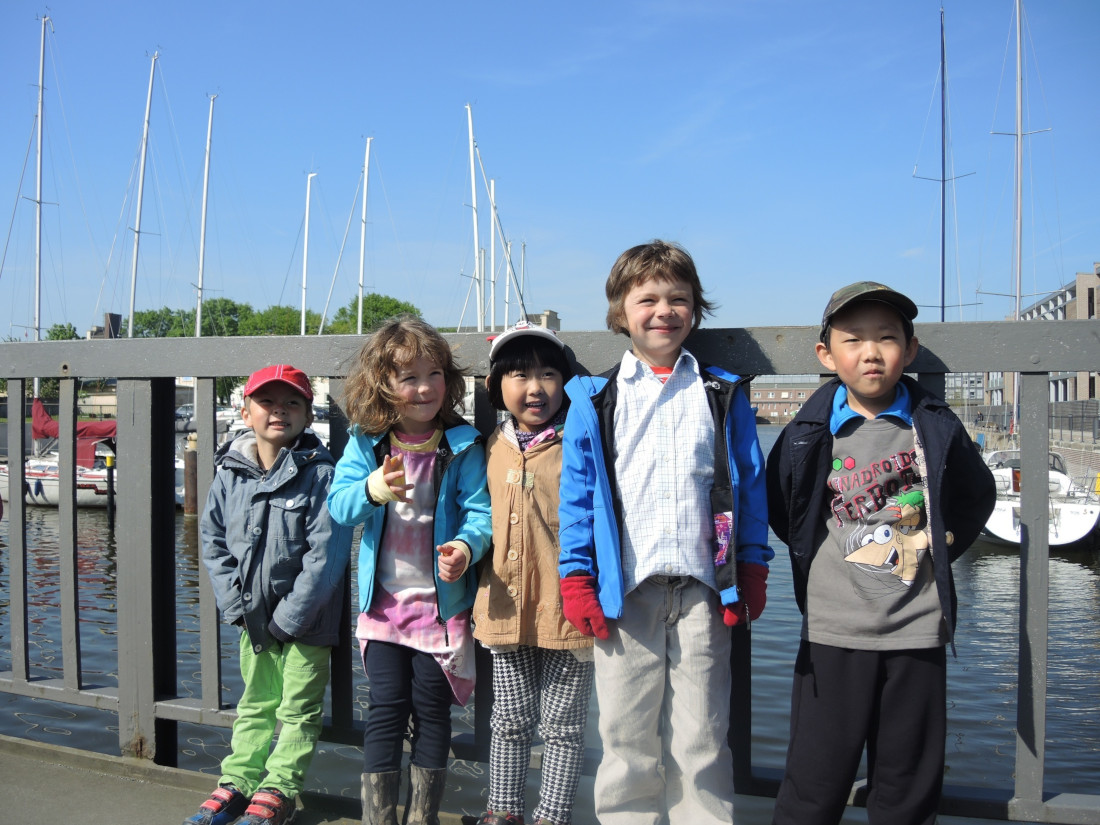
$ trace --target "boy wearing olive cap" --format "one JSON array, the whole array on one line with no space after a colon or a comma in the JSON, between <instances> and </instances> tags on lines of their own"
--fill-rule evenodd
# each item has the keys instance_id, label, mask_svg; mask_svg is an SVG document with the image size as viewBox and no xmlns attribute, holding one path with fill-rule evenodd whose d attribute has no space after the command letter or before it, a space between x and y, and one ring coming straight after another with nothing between
<instances>
[{"instance_id":1,"label":"boy wearing olive cap","mask_svg":"<svg viewBox=\"0 0 1100 825\"><path fill-rule=\"evenodd\" d=\"M955 628L955 596L950 565L976 538L995 504L994 479L962 425L946 403L903 374L920 348L912 325L918 309L908 297L879 283L857 282L835 292L825 308L816 354L824 367L838 375L815 392L781 434L767 460L769 521L776 535L789 546L796 599L804 619L795 667L787 762L773 817L773 825L833 825L840 822L866 745L868 766L867 821L873 825L929 825L935 821L942 789L946 727L946 650Z\"/></svg>"}]
</instances>

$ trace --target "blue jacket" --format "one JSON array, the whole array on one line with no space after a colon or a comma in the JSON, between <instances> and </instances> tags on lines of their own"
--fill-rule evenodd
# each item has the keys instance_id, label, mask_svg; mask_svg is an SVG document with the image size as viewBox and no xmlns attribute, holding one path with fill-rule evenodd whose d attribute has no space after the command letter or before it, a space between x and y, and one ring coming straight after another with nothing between
<instances>
[{"instance_id":1,"label":"blue jacket","mask_svg":"<svg viewBox=\"0 0 1100 825\"><path fill-rule=\"evenodd\" d=\"M283 637L311 645L333 646L338 642L342 604L340 597L350 552L351 530L333 523L325 503L333 473L333 457L312 432L305 432L293 449L283 448L267 473L255 462L255 436L250 430L220 448L215 456L216 472L200 522L203 562L209 572L219 610L227 624L242 620L257 653L275 641L268 627L272 622Z\"/></svg>"},{"instance_id":2,"label":"blue jacket","mask_svg":"<svg viewBox=\"0 0 1100 825\"><path fill-rule=\"evenodd\" d=\"M446 620L471 607L476 594L477 578L473 565L486 554L491 538L490 500L486 485L486 460L482 438L471 425L462 424L445 430L438 448L434 474L437 501L434 516L434 543L438 546L454 539L463 540L470 548L472 557L465 574L457 582L443 582L433 568L440 619ZM328 499L328 506L334 520L345 526L364 524L358 559L358 583L360 612L366 612L374 598L375 574L385 520L386 506L372 501L366 492L366 479L378 467L389 450L389 434L365 435L354 425L349 430L349 441L337 466Z\"/></svg>"},{"instance_id":3,"label":"blue jacket","mask_svg":"<svg viewBox=\"0 0 1100 825\"><path fill-rule=\"evenodd\" d=\"M993 509L996 496L993 476L962 424L944 401L924 390L916 381L904 375L902 379L911 397L913 427L924 454L933 569L941 606L951 637L956 625L956 598L950 563L964 552L977 537ZM815 554L826 538L825 514L830 504L826 499L827 481L831 469L833 436L829 428L834 396L842 382L836 377L815 391L792 421L783 429L767 460L767 478L770 523L778 538L789 546L796 600L801 611L805 612L809 570ZM947 545L947 531L953 533L953 543Z\"/></svg>"},{"instance_id":4,"label":"blue jacket","mask_svg":"<svg viewBox=\"0 0 1100 825\"><path fill-rule=\"evenodd\" d=\"M559 510L561 550L558 567L561 578L578 571L597 577L600 603L607 618L621 618L624 592L620 545L621 504L611 459L617 366L602 377L576 376L565 387L571 402L563 434L563 460ZM717 367L702 367L708 401L715 424L715 469L712 510L733 512L732 559L766 565L774 555L768 544L763 456L757 437L754 413L738 385L745 380ZM723 564L715 570L722 603L728 605L738 601L735 564Z\"/></svg>"}]
</instances>

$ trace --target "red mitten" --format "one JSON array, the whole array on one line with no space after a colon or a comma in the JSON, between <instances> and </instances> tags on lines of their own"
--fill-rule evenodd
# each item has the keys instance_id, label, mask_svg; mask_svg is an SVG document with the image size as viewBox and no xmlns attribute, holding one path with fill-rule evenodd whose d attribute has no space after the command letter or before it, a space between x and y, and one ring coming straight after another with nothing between
<instances>
[{"instance_id":1,"label":"red mitten","mask_svg":"<svg viewBox=\"0 0 1100 825\"><path fill-rule=\"evenodd\" d=\"M740 600L732 605L723 607L723 621L727 626L734 627L746 621L745 610L747 606L749 620L756 621L762 613L766 602L766 580L769 572L766 566L750 562L737 563L738 586L740 593Z\"/></svg>"},{"instance_id":2,"label":"red mitten","mask_svg":"<svg viewBox=\"0 0 1100 825\"><path fill-rule=\"evenodd\" d=\"M609 632L604 614L598 600L596 582L592 575L582 574L569 576L560 580L560 586L563 602L563 612L568 621L572 624L583 634L605 640L609 637Z\"/></svg>"}]
</instances>

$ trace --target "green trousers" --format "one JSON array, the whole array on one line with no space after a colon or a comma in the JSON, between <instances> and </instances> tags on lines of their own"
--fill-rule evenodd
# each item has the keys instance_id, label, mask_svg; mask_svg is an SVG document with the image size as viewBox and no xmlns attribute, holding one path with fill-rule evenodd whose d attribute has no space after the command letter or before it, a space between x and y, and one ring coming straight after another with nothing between
<instances>
[{"instance_id":1,"label":"green trousers","mask_svg":"<svg viewBox=\"0 0 1100 825\"><path fill-rule=\"evenodd\" d=\"M243 632L240 641L240 667L244 685L232 731L231 752L222 762L220 784L233 784L248 796L260 787L276 789L291 799L301 792L322 726L324 693L329 679L330 647L296 643L281 644L277 642L261 653L254 653L247 632ZM281 723L279 735L275 737L276 723Z\"/></svg>"}]
</instances>

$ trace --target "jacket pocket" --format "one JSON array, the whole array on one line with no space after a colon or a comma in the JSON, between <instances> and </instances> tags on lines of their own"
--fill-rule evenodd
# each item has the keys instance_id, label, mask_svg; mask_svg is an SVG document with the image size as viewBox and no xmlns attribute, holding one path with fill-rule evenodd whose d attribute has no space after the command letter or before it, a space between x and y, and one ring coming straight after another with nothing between
<instances>
[{"instance_id":1,"label":"jacket pocket","mask_svg":"<svg viewBox=\"0 0 1100 825\"><path fill-rule=\"evenodd\" d=\"M269 526L265 551L269 555L272 584L278 594L282 595L289 591L294 579L302 568L302 557L306 549L306 521L310 503L307 495L300 494L270 499Z\"/></svg>"}]
</instances>

